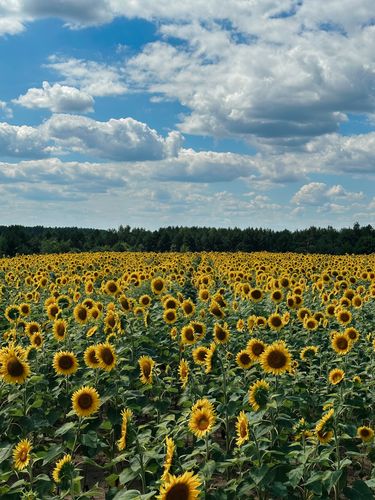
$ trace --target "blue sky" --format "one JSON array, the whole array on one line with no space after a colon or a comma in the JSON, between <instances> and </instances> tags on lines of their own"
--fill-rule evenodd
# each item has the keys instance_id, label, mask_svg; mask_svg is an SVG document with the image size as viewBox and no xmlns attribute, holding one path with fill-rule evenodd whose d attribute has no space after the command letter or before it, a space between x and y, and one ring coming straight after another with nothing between
<instances>
[{"instance_id":1,"label":"blue sky","mask_svg":"<svg viewBox=\"0 0 375 500\"><path fill-rule=\"evenodd\" d=\"M169 225L262 227L297 229L312 225L341 227L355 224L373 224L375 213L375 36L372 0L358 0L354 12L351 0L229 0L194 0L172 3L166 0L31 0L0 1L0 224L114 227L123 224L151 229Z\"/></svg>"}]
</instances>

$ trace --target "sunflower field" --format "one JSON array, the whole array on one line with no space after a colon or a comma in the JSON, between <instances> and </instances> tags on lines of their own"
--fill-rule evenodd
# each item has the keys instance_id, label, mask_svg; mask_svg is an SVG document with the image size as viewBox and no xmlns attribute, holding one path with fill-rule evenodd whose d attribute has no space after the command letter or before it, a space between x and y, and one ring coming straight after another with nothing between
<instances>
[{"instance_id":1,"label":"sunflower field","mask_svg":"<svg viewBox=\"0 0 375 500\"><path fill-rule=\"evenodd\" d=\"M178 500L244 498L269 499L371 499L375 497L375 256L339 256L263 253L104 253L22 256L0 259L0 499L147 499Z\"/></svg>"}]
</instances>

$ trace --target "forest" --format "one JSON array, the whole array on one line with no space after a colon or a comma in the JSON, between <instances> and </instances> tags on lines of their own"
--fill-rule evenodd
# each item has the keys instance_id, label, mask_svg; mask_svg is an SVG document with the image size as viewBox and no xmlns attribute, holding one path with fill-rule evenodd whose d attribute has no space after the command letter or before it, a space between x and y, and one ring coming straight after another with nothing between
<instances>
[{"instance_id":1,"label":"forest","mask_svg":"<svg viewBox=\"0 0 375 500\"><path fill-rule=\"evenodd\" d=\"M307 229L291 231L286 229L279 231L261 228L247 228L179 227L173 226L160 228L154 231L141 228L132 228L128 225L122 225L117 229L100 229L69 227L27 227L19 225L0 226L0 256L14 256L18 254L40 254L74 252L109 251L153 251L157 252L178 251L184 252L193 251L216 251L220 252L233 251L251 252L256 251L335 254L369 254L375 252L375 230L371 225L363 226L356 222L352 227L337 229L330 226L323 228L313 226Z\"/></svg>"}]
</instances>

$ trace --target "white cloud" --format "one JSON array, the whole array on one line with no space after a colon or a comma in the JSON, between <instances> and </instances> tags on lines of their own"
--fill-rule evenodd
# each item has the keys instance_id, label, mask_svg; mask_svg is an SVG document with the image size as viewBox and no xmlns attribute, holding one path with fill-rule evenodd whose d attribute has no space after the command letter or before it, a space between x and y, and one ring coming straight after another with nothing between
<instances>
[{"instance_id":1,"label":"white cloud","mask_svg":"<svg viewBox=\"0 0 375 500\"><path fill-rule=\"evenodd\" d=\"M120 68L92 61L84 60L73 58L62 58L55 55L49 58L49 62L46 66L56 72L64 78L62 83L79 88L92 96L103 96L120 95L127 92L127 86L123 80L124 76Z\"/></svg>"},{"instance_id":2,"label":"white cloud","mask_svg":"<svg viewBox=\"0 0 375 500\"><path fill-rule=\"evenodd\" d=\"M162 159L170 155L174 155L180 146L181 140L180 133L170 132L166 138L162 137L153 129L142 123L131 118L111 119L105 123L81 116L64 114L54 115L40 127L61 151L69 151L117 161L134 161L157 160Z\"/></svg>"},{"instance_id":3,"label":"white cloud","mask_svg":"<svg viewBox=\"0 0 375 500\"><path fill-rule=\"evenodd\" d=\"M11 118L13 117L13 113L12 109L8 106L6 102L0 100L0 116L2 115L7 118Z\"/></svg>"},{"instance_id":4,"label":"white cloud","mask_svg":"<svg viewBox=\"0 0 375 500\"><path fill-rule=\"evenodd\" d=\"M23 125L23 126L8 125L10 124L3 122L0 125L0 149L2 157L40 158L48 154L47 148L48 144L44 136L40 133L38 129L33 127Z\"/></svg>"},{"instance_id":5,"label":"white cloud","mask_svg":"<svg viewBox=\"0 0 375 500\"><path fill-rule=\"evenodd\" d=\"M49 109L53 112L59 113L64 112L81 112L83 113L93 111L94 99L88 94L76 88L57 84L50 85L47 81L43 81L42 88L32 88L28 89L27 93L18 97L13 102L28 108L45 108Z\"/></svg>"},{"instance_id":6,"label":"white cloud","mask_svg":"<svg viewBox=\"0 0 375 500\"><path fill-rule=\"evenodd\" d=\"M364 194L361 192L351 192L347 191L340 185L328 186L324 183L320 182L311 182L311 183L303 185L299 190L292 198L292 203L303 206L307 206L330 207L336 211L339 211L343 206L336 202L340 202L344 204L362 200L364 199Z\"/></svg>"}]
</instances>

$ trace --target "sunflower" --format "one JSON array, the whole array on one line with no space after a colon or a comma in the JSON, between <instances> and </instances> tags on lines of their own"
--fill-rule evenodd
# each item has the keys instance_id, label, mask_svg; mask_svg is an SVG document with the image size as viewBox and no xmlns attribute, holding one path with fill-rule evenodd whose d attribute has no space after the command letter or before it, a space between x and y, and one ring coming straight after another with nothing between
<instances>
[{"instance_id":1,"label":"sunflower","mask_svg":"<svg viewBox=\"0 0 375 500\"><path fill-rule=\"evenodd\" d=\"M363 304L363 300L361 296L360 295L356 295L352 298L351 303L354 308L361 308Z\"/></svg>"},{"instance_id":2,"label":"sunflower","mask_svg":"<svg viewBox=\"0 0 375 500\"><path fill-rule=\"evenodd\" d=\"M224 317L225 315L224 311L221 308L217 301L212 300L209 311L215 317L220 319Z\"/></svg>"},{"instance_id":3,"label":"sunflower","mask_svg":"<svg viewBox=\"0 0 375 500\"><path fill-rule=\"evenodd\" d=\"M76 372L78 368L78 362L76 357L73 352L64 351L60 351L55 353L53 361L53 367L55 370L57 375L70 375Z\"/></svg>"},{"instance_id":4,"label":"sunflower","mask_svg":"<svg viewBox=\"0 0 375 500\"><path fill-rule=\"evenodd\" d=\"M158 278L154 278L151 282L151 289L154 294L158 295L162 293L165 289L166 285L164 280L160 277L156 277Z\"/></svg>"},{"instance_id":5,"label":"sunflower","mask_svg":"<svg viewBox=\"0 0 375 500\"><path fill-rule=\"evenodd\" d=\"M184 344L191 345L195 343L196 343L197 339L195 337L194 330L192 326L191 325L187 325L182 328L181 333L181 342Z\"/></svg>"},{"instance_id":6,"label":"sunflower","mask_svg":"<svg viewBox=\"0 0 375 500\"><path fill-rule=\"evenodd\" d=\"M321 444L325 444L332 440L334 433L332 429L334 410L332 407L317 423L315 428L315 432L316 436Z\"/></svg>"},{"instance_id":7,"label":"sunflower","mask_svg":"<svg viewBox=\"0 0 375 500\"><path fill-rule=\"evenodd\" d=\"M37 349L40 349L43 345L44 339L42 334L38 332L35 332L30 338L30 342L33 347Z\"/></svg>"},{"instance_id":8,"label":"sunflower","mask_svg":"<svg viewBox=\"0 0 375 500\"><path fill-rule=\"evenodd\" d=\"M158 500L195 500L199 498L200 494L199 488L201 484L201 482L198 475L195 475L189 471L179 476L169 475L168 480L162 483L159 494L157 497Z\"/></svg>"},{"instance_id":9,"label":"sunflower","mask_svg":"<svg viewBox=\"0 0 375 500\"><path fill-rule=\"evenodd\" d=\"M352 315L350 311L349 310L341 309L336 312L335 315L338 322L343 325L347 325L351 321L352 317Z\"/></svg>"},{"instance_id":10,"label":"sunflower","mask_svg":"<svg viewBox=\"0 0 375 500\"><path fill-rule=\"evenodd\" d=\"M177 309L178 305L179 305L179 301L171 295L168 295L163 298L162 302L165 309Z\"/></svg>"},{"instance_id":11,"label":"sunflower","mask_svg":"<svg viewBox=\"0 0 375 500\"><path fill-rule=\"evenodd\" d=\"M74 309L73 312L74 317L77 323L82 324L86 324L90 316L90 314L89 309L88 309L81 304L77 304Z\"/></svg>"},{"instance_id":12,"label":"sunflower","mask_svg":"<svg viewBox=\"0 0 375 500\"><path fill-rule=\"evenodd\" d=\"M139 302L143 307L149 307L151 304L152 300L150 296L146 294L141 296L140 295Z\"/></svg>"},{"instance_id":13,"label":"sunflower","mask_svg":"<svg viewBox=\"0 0 375 500\"><path fill-rule=\"evenodd\" d=\"M32 449L32 443L27 439L23 439L18 443L13 452L13 457L14 467L18 470L22 470L27 467L30 461L30 453Z\"/></svg>"},{"instance_id":14,"label":"sunflower","mask_svg":"<svg viewBox=\"0 0 375 500\"><path fill-rule=\"evenodd\" d=\"M162 481L168 481L170 474L169 472L172 464L173 456L173 455L175 451L175 444L172 438L171 438L167 436L165 441L166 447L166 455L165 460L163 466L163 470Z\"/></svg>"},{"instance_id":15,"label":"sunflower","mask_svg":"<svg viewBox=\"0 0 375 500\"><path fill-rule=\"evenodd\" d=\"M87 366L94 369L99 368L100 364L98 357L97 359L96 351L96 347L97 346L94 345L87 347L84 353L84 361L86 365Z\"/></svg>"},{"instance_id":16,"label":"sunflower","mask_svg":"<svg viewBox=\"0 0 375 500\"><path fill-rule=\"evenodd\" d=\"M208 352L205 361L205 373L207 374L211 372L212 370L212 362L214 353L216 349L216 344L213 342L208 350Z\"/></svg>"},{"instance_id":17,"label":"sunflower","mask_svg":"<svg viewBox=\"0 0 375 500\"><path fill-rule=\"evenodd\" d=\"M119 451L123 451L126 447L127 430L128 426L128 422L131 418L133 414L131 410L129 409L123 409L121 413L122 418L121 431L121 435L118 441L117 442L117 446Z\"/></svg>"},{"instance_id":18,"label":"sunflower","mask_svg":"<svg viewBox=\"0 0 375 500\"><path fill-rule=\"evenodd\" d=\"M206 326L204 323L195 321L192 321L190 324L192 327L194 331L195 337L197 340L201 340L204 336L206 332Z\"/></svg>"},{"instance_id":19,"label":"sunflower","mask_svg":"<svg viewBox=\"0 0 375 500\"><path fill-rule=\"evenodd\" d=\"M332 338L331 341L331 345L335 352L340 355L344 355L348 353L351 349L352 345L352 343L349 338L345 333L335 333Z\"/></svg>"},{"instance_id":20,"label":"sunflower","mask_svg":"<svg viewBox=\"0 0 375 500\"><path fill-rule=\"evenodd\" d=\"M183 359L181 359L179 366L179 373L180 381L182 385L182 388L185 388L188 382L189 368L189 366L187 362Z\"/></svg>"},{"instance_id":21,"label":"sunflower","mask_svg":"<svg viewBox=\"0 0 375 500\"><path fill-rule=\"evenodd\" d=\"M155 363L151 357L147 356L141 356L138 361L140 368L141 372L140 375L140 379L143 384L152 384L152 374Z\"/></svg>"},{"instance_id":22,"label":"sunflower","mask_svg":"<svg viewBox=\"0 0 375 500\"><path fill-rule=\"evenodd\" d=\"M275 375L278 375L291 370L291 356L286 346L285 342L279 341L268 346L265 350L260 357L260 362L263 369L266 373L271 373Z\"/></svg>"},{"instance_id":23,"label":"sunflower","mask_svg":"<svg viewBox=\"0 0 375 500\"><path fill-rule=\"evenodd\" d=\"M192 351L193 358L195 363L199 365L203 365L206 363L206 359L209 351L209 349L203 346L199 346Z\"/></svg>"},{"instance_id":24,"label":"sunflower","mask_svg":"<svg viewBox=\"0 0 375 500\"><path fill-rule=\"evenodd\" d=\"M264 329L266 327L267 323L267 319L265 317L261 316L257 316L255 320L255 326L260 329Z\"/></svg>"},{"instance_id":25,"label":"sunflower","mask_svg":"<svg viewBox=\"0 0 375 500\"><path fill-rule=\"evenodd\" d=\"M214 338L215 342L222 344L224 344L228 342L230 335L229 329L227 323L224 323L223 327L220 324L216 323L214 325Z\"/></svg>"},{"instance_id":26,"label":"sunflower","mask_svg":"<svg viewBox=\"0 0 375 500\"><path fill-rule=\"evenodd\" d=\"M128 312L132 310L133 304L132 299L127 298L124 294L119 297L119 301L122 308L125 312Z\"/></svg>"},{"instance_id":27,"label":"sunflower","mask_svg":"<svg viewBox=\"0 0 375 500\"><path fill-rule=\"evenodd\" d=\"M15 305L9 305L5 310L4 315L7 320L12 323L13 322L15 322L19 317L21 313L20 312L19 306Z\"/></svg>"},{"instance_id":28,"label":"sunflower","mask_svg":"<svg viewBox=\"0 0 375 500\"><path fill-rule=\"evenodd\" d=\"M89 416L98 411L100 404L100 398L98 392L93 388L89 386L84 386L74 392L72 396L72 408L79 417L84 417Z\"/></svg>"},{"instance_id":29,"label":"sunflower","mask_svg":"<svg viewBox=\"0 0 375 500\"><path fill-rule=\"evenodd\" d=\"M238 320L236 324L236 330L239 332L243 332L245 327L245 324L243 319L241 318L239 319Z\"/></svg>"},{"instance_id":30,"label":"sunflower","mask_svg":"<svg viewBox=\"0 0 375 500\"><path fill-rule=\"evenodd\" d=\"M59 319L54 321L53 326L53 330L54 338L58 341L62 341L65 339L67 331L67 322L63 319Z\"/></svg>"},{"instance_id":31,"label":"sunflower","mask_svg":"<svg viewBox=\"0 0 375 500\"><path fill-rule=\"evenodd\" d=\"M63 480L65 476L72 472L73 467L72 460L72 456L69 454L65 454L64 457L56 462L54 469L52 473L52 477L55 483L59 483Z\"/></svg>"},{"instance_id":32,"label":"sunflower","mask_svg":"<svg viewBox=\"0 0 375 500\"><path fill-rule=\"evenodd\" d=\"M374 437L374 430L369 427L365 426L362 426L357 428L357 437L361 439L362 441L366 443L372 441Z\"/></svg>"},{"instance_id":33,"label":"sunflower","mask_svg":"<svg viewBox=\"0 0 375 500\"><path fill-rule=\"evenodd\" d=\"M29 316L31 311L30 306L28 303L21 303L19 306L20 314L23 316Z\"/></svg>"},{"instance_id":34,"label":"sunflower","mask_svg":"<svg viewBox=\"0 0 375 500\"><path fill-rule=\"evenodd\" d=\"M341 369L335 368L331 370L328 377L329 382L333 385L336 385L341 382L344 378L345 374L343 370Z\"/></svg>"},{"instance_id":35,"label":"sunflower","mask_svg":"<svg viewBox=\"0 0 375 500\"><path fill-rule=\"evenodd\" d=\"M318 347L313 345L310 345L303 348L300 353L300 359L303 361L310 361L315 357L317 353L319 348Z\"/></svg>"},{"instance_id":36,"label":"sunflower","mask_svg":"<svg viewBox=\"0 0 375 500\"><path fill-rule=\"evenodd\" d=\"M182 302L181 307L185 316L188 317L192 316L194 314L195 310L195 306L191 299L187 299Z\"/></svg>"},{"instance_id":37,"label":"sunflower","mask_svg":"<svg viewBox=\"0 0 375 500\"><path fill-rule=\"evenodd\" d=\"M346 334L347 336L353 344L359 340L360 335L357 329L353 327L348 327L344 332L345 336Z\"/></svg>"},{"instance_id":38,"label":"sunflower","mask_svg":"<svg viewBox=\"0 0 375 500\"><path fill-rule=\"evenodd\" d=\"M86 337L89 338L95 334L98 329L98 326L92 326L92 327L88 329L86 333Z\"/></svg>"},{"instance_id":39,"label":"sunflower","mask_svg":"<svg viewBox=\"0 0 375 500\"><path fill-rule=\"evenodd\" d=\"M242 350L237 354L236 359L236 361L239 366L244 369L247 369L251 367L252 365L252 360L248 351L245 349L246 350Z\"/></svg>"},{"instance_id":40,"label":"sunflower","mask_svg":"<svg viewBox=\"0 0 375 500\"><path fill-rule=\"evenodd\" d=\"M284 326L282 317L277 313L273 313L268 319L267 322L269 326L272 330L279 331L284 327L282 326Z\"/></svg>"},{"instance_id":41,"label":"sunflower","mask_svg":"<svg viewBox=\"0 0 375 500\"><path fill-rule=\"evenodd\" d=\"M246 349L250 356L251 360L256 362L260 360L260 357L265 350L266 346L266 344L261 340L257 338L253 338L249 341L248 341Z\"/></svg>"},{"instance_id":42,"label":"sunflower","mask_svg":"<svg viewBox=\"0 0 375 500\"><path fill-rule=\"evenodd\" d=\"M317 329L319 325L319 321L313 316L306 316L303 322L303 324L304 328L310 331L313 331Z\"/></svg>"},{"instance_id":43,"label":"sunflower","mask_svg":"<svg viewBox=\"0 0 375 500\"><path fill-rule=\"evenodd\" d=\"M254 411L258 411L265 408L269 400L269 393L270 385L264 380L262 379L257 381L250 387L249 392L249 401Z\"/></svg>"},{"instance_id":44,"label":"sunflower","mask_svg":"<svg viewBox=\"0 0 375 500\"><path fill-rule=\"evenodd\" d=\"M30 367L26 359L26 351L18 346L11 345L11 346L4 348L0 350L0 375L6 383L17 384L21 384L25 382L30 373Z\"/></svg>"},{"instance_id":45,"label":"sunflower","mask_svg":"<svg viewBox=\"0 0 375 500\"><path fill-rule=\"evenodd\" d=\"M272 290L271 297L270 295L272 301L277 304L281 302L283 298L283 293L281 290L277 289L273 291Z\"/></svg>"},{"instance_id":46,"label":"sunflower","mask_svg":"<svg viewBox=\"0 0 375 500\"><path fill-rule=\"evenodd\" d=\"M199 290L198 295L198 296L200 300L205 302L209 300L210 296L209 290L203 288Z\"/></svg>"},{"instance_id":47,"label":"sunflower","mask_svg":"<svg viewBox=\"0 0 375 500\"><path fill-rule=\"evenodd\" d=\"M249 296L252 301L256 303L260 302L261 301L263 297L263 293L261 289L257 288L252 288L254 289L251 289Z\"/></svg>"},{"instance_id":48,"label":"sunflower","mask_svg":"<svg viewBox=\"0 0 375 500\"><path fill-rule=\"evenodd\" d=\"M247 318L247 327L249 332L252 332L254 327L256 323L256 316L254 315L252 315Z\"/></svg>"},{"instance_id":49,"label":"sunflower","mask_svg":"<svg viewBox=\"0 0 375 500\"><path fill-rule=\"evenodd\" d=\"M163 318L166 324L172 324L176 322L177 320L177 314L175 309L166 309L163 314Z\"/></svg>"},{"instance_id":50,"label":"sunflower","mask_svg":"<svg viewBox=\"0 0 375 500\"><path fill-rule=\"evenodd\" d=\"M191 410L193 412L197 410L205 409L209 410L213 412L214 411L214 407L212 403L206 398L201 398L196 401L192 407Z\"/></svg>"},{"instance_id":51,"label":"sunflower","mask_svg":"<svg viewBox=\"0 0 375 500\"><path fill-rule=\"evenodd\" d=\"M237 418L236 427L237 438L236 441L237 446L241 446L244 443L249 440L249 422L246 413L242 410Z\"/></svg>"},{"instance_id":52,"label":"sunflower","mask_svg":"<svg viewBox=\"0 0 375 500\"><path fill-rule=\"evenodd\" d=\"M112 295L114 296L119 294L120 292L121 294L120 289L116 281L112 280L110 280L106 282L104 286L104 292L108 295Z\"/></svg>"},{"instance_id":53,"label":"sunflower","mask_svg":"<svg viewBox=\"0 0 375 500\"><path fill-rule=\"evenodd\" d=\"M111 371L115 367L116 363L116 354L114 348L110 343L106 342L107 343L101 343L96 346L96 356L99 362L99 367L106 371Z\"/></svg>"},{"instance_id":54,"label":"sunflower","mask_svg":"<svg viewBox=\"0 0 375 500\"><path fill-rule=\"evenodd\" d=\"M61 313L61 309L59 307L56 303L51 303L47 308L47 314L49 319L53 321L54 320L58 318L60 313Z\"/></svg>"},{"instance_id":55,"label":"sunflower","mask_svg":"<svg viewBox=\"0 0 375 500\"><path fill-rule=\"evenodd\" d=\"M33 334L41 331L41 325L37 322L33 321L26 324L25 329L26 334L30 336L33 335Z\"/></svg>"},{"instance_id":56,"label":"sunflower","mask_svg":"<svg viewBox=\"0 0 375 500\"><path fill-rule=\"evenodd\" d=\"M197 438L202 438L211 431L216 419L214 411L211 408L209 409L205 407L204 408L198 409L193 410L190 418L189 425L190 430L192 431Z\"/></svg>"}]
</instances>

